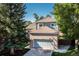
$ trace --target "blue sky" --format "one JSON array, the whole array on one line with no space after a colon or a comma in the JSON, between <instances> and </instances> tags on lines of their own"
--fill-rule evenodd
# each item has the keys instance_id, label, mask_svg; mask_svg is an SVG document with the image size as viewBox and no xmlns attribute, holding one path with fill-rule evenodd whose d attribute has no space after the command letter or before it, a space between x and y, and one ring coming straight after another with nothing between
<instances>
[{"instance_id":1,"label":"blue sky","mask_svg":"<svg viewBox=\"0 0 79 59\"><path fill-rule=\"evenodd\" d=\"M27 9L26 7L27 14L25 15L25 19L26 21L30 21L34 22L35 20L34 15L33 17L33 13L36 13L40 16L46 16L47 14L51 15L50 12L53 11L54 4L50 3L27 3L26 5Z\"/></svg>"}]
</instances>

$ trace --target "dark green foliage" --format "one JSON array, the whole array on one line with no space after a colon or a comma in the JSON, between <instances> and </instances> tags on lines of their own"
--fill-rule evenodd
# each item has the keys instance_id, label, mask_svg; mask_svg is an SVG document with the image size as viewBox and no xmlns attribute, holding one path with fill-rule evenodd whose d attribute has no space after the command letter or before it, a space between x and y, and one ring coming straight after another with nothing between
<instances>
[{"instance_id":1,"label":"dark green foliage","mask_svg":"<svg viewBox=\"0 0 79 59\"><path fill-rule=\"evenodd\" d=\"M4 47L11 48L25 48L23 47L27 46L27 44L29 40L26 36L27 35L26 30L26 21L23 19L25 14L26 14L26 10L25 12L26 7L25 4L20 4L22 3L18 4L17 3L11 4L13 3L9 4L8 3L6 4L1 4L0 7L0 19L1 17L0 22L1 25L0 30L0 36L5 39L4 42Z\"/></svg>"},{"instance_id":2,"label":"dark green foliage","mask_svg":"<svg viewBox=\"0 0 79 59\"><path fill-rule=\"evenodd\" d=\"M42 15L40 18L40 20L44 18Z\"/></svg>"},{"instance_id":3,"label":"dark green foliage","mask_svg":"<svg viewBox=\"0 0 79 59\"><path fill-rule=\"evenodd\" d=\"M39 16L39 15L35 13L33 14L35 19L36 19L36 22L43 19L43 18L48 17L52 17L49 15L44 16L46 17L42 16Z\"/></svg>"},{"instance_id":4,"label":"dark green foliage","mask_svg":"<svg viewBox=\"0 0 79 59\"><path fill-rule=\"evenodd\" d=\"M13 55L10 54L10 50L6 48L7 49L5 49L1 51L0 52L0 56L22 56L27 52L31 49L25 49L19 50L15 50L15 54Z\"/></svg>"},{"instance_id":5,"label":"dark green foliage","mask_svg":"<svg viewBox=\"0 0 79 59\"><path fill-rule=\"evenodd\" d=\"M33 14L35 19L36 19L37 22L40 18L35 12L34 14Z\"/></svg>"},{"instance_id":6,"label":"dark green foliage","mask_svg":"<svg viewBox=\"0 0 79 59\"><path fill-rule=\"evenodd\" d=\"M53 51L52 56L79 56L79 51L74 50L76 49L71 49L71 47L67 52L63 53L58 52L54 52Z\"/></svg>"},{"instance_id":7,"label":"dark green foliage","mask_svg":"<svg viewBox=\"0 0 79 59\"><path fill-rule=\"evenodd\" d=\"M50 15L46 15L46 17L52 17Z\"/></svg>"}]
</instances>

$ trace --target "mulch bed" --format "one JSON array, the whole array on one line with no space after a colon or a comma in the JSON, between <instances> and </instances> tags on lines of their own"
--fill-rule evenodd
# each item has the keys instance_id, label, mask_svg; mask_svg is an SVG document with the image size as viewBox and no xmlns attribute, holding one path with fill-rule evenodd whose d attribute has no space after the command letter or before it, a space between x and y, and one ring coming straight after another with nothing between
<instances>
[{"instance_id":1,"label":"mulch bed","mask_svg":"<svg viewBox=\"0 0 79 59\"><path fill-rule=\"evenodd\" d=\"M15 50L15 54L13 55L10 54L10 50L9 49L5 49L0 52L0 56L22 56L23 55L31 49L25 49L19 50Z\"/></svg>"}]
</instances>

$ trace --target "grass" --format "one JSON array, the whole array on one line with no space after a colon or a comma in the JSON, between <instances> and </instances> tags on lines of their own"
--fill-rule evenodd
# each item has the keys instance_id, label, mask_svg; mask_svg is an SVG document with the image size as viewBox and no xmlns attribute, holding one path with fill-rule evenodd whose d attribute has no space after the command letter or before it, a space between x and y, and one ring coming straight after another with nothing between
<instances>
[{"instance_id":1,"label":"grass","mask_svg":"<svg viewBox=\"0 0 79 59\"><path fill-rule=\"evenodd\" d=\"M54 52L53 51L52 56L79 56L79 51L71 48L70 47L66 53Z\"/></svg>"}]
</instances>

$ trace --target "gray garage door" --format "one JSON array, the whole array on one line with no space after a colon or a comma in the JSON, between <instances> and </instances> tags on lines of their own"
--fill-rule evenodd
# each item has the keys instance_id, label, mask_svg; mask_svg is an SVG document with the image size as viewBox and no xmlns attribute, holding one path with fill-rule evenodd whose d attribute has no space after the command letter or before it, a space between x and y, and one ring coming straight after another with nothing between
<instances>
[{"instance_id":1,"label":"gray garage door","mask_svg":"<svg viewBox=\"0 0 79 59\"><path fill-rule=\"evenodd\" d=\"M47 40L34 40L34 42L33 47L36 48L49 49L53 49L53 41Z\"/></svg>"}]
</instances>

